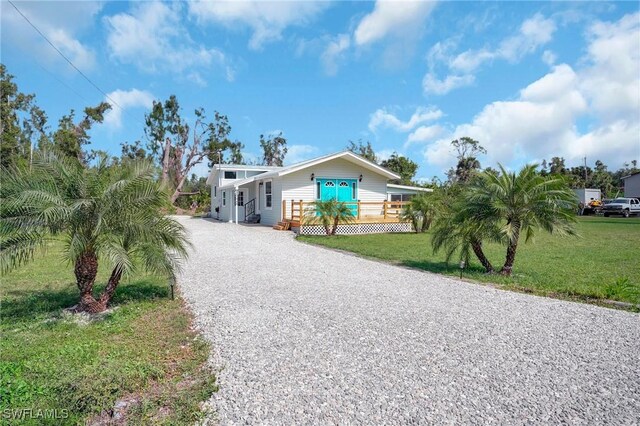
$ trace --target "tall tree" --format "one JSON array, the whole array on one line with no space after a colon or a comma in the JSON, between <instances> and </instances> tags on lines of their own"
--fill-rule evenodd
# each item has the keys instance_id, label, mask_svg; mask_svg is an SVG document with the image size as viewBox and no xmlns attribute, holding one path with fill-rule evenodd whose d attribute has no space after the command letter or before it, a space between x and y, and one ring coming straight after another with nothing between
<instances>
[{"instance_id":1,"label":"tall tree","mask_svg":"<svg viewBox=\"0 0 640 426\"><path fill-rule=\"evenodd\" d=\"M549 173L551 174L558 175L562 175L566 173L565 159L562 157L552 157L551 161L549 163Z\"/></svg>"},{"instance_id":2,"label":"tall tree","mask_svg":"<svg viewBox=\"0 0 640 426\"><path fill-rule=\"evenodd\" d=\"M400 175L402 179L398 180L394 180L394 183L409 185L412 184L413 180L418 168L418 164L406 157L394 152L388 159L381 162L380 165Z\"/></svg>"},{"instance_id":3,"label":"tall tree","mask_svg":"<svg viewBox=\"0 0 640 426\"><path fill-rule=\"evenodd\" d=\"M447 173L450 182L456 183L467 183L479 170L481 165L477 157L482 154L486 154L486 149L477 141L469 137L462 137L462 138L451 141L451 146L456 150L457 164L455 169L450 169Z\"/></svg>"},{"instance_id":4,"label":"tall tree","mask_svg":"<svg viewBox=\"0 0 640 426\"><path fill-rule=\"evenodd\" d=\"M374 163L379 162L372 147L369 141L366 142L366 145L360 138L356 143L349 139L346 149Z\"/></svg>"},{"instance_id":5,"label":"tall tree","mask_svg":"<svg viewBox=\"0 0 640 426\"><path fill-rule=\"evenodd\" d=\"M284 159L288 151L286 139L282 135L281 131L277 136L269 135L267 139L265 139L264 135L260 135L260 145L263 150L263 164L267 166L283 166Z\"/></svg>"},{"instance_id":6,"label":"tall tree","mask_svg":"<svg viewBox=\"0 0 640 426\"><path fill-rule=\"evenodd\" d=\"M204 109L200 107L194 111L195 122L192 128L181 116L180 107L176 95L172 95L164 103L160 101L154 101L151 113L147 114L145 118L146 125L145 132L149 141L148 146L152 156L161 166L161 182L173 191L170 199L173 204L182 193L182 189L193 167L202 162L204 158L213 158L218 147L228 147L230 143L228 137L231 130L227 116L215 112L213 121L208 121Z\"/></svg>"},{"instance_id":7,"label":"tall tree","mask_svg":"<svg viewBox=\"0 0 640 426\"><path fill-rule=\"evenodd\" d=\"M235 143L230 144L229 148L230 152L230 164L244 164L245 162L243 156L242 151L246 146L236 139Z\"/></svg>"},{"instance_id":8,"label":"tall tree","mask_svg":"<svg viewBox=\"0 0 640 426\"><path fill-rule=\"evenodd\" d=\"M595 169L589 177L587 184L588 187L592 188L596 188L600 189L604 197L612 196L615 191L613 175L607 170L607 167L602 161L598 160L595 163Z\"/></svg>"},{"instance_id":9,"label":"tall tree","mask_svg":"<svg viewBox=\"0 0 640 426\"><path fill-rule=\"evenodd\" d=\"M542 229L550 233L575 235L574 225L576 218L577 199L563 177L553 175L545 177L537 173L537 165L524 166L518 173L506 171L503 166L499 164L500 174L482 173L467 186L463 195L466 204L465 212L478 225L499 220L500 231L507 246L505 261L500 273L507 276L511 275L520 238L524 233L526 242L532 239L537 231Z\"/></svg>"},{"instance_id":10,"label":"tall tree","mask_svg":"<svg viewBox=\"0 0 640 426\"><path fill-rule=\"evenodd\" d=\"M75 116L75 111L71 110L70 114L63 116L59 121L58 129L53 134L53 142L55 149L67 156L75 158L85 163L87 154L84 147L90 143L90 138L89 131L95 123L102 123L104 119L104 114L112 108L108 103L103 102L94 107L86 107L84 110L84 116L79 122L74 122Z\"/></svg>"},{"instance_id":11,"label":"tall tree","mask_svg":"<svg viewBox=\"0 0 640 426\"><path fill-rule=\"evenodd\" d=\"M166 195L157 182L154 169L149 162L128 163L122 166L113 166L103 157L95 167L87 167L74 158L66 157L62 154L46 153L35 156L32 171L25 167L2 171L0 214L0 268L3 272L30 261L39 247L44 247L51 240L63 240L65 258L72 263L81 299L73 309L78 312L99 312L106 309L122 277L138 268L173 276L179 267L180 259L186 256L186 232L180 224L162 214L161 209L167 206ZM100 262L110 266L111 273L104 292L96 298L93 291Z\"/></svg>"},{"instance_id":12,"label":"tall tree","mask_svg":"<svg viewBox=\"0 0 640 426\"><path fill-rule=\"evenodd\" d=\"M0 64L0 164L5 167L27 162L30 158L33 146L44 144L47 139L46 131L47 115L35 104L35 95L20 92L17 85L13 80L14 76L8 73L5 64Z\"/></svg>"},{"instance_id":13,"label":"tall tree","mask_svg":"<svg viewBox=\"0 0 640 426\"><path fill-rule=\"evenodd\" d=\"M142 146L140 141L136 141L132 144L128 143L121 143L121 160L143 160L147 158L147 152Z\"/></svg>"}]
</instances>

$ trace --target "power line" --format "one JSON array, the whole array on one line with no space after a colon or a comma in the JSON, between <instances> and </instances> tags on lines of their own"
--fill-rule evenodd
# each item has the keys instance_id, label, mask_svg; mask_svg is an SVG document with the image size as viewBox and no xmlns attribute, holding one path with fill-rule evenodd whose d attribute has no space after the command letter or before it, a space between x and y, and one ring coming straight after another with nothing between
<instances>
[{"instance_id":1,"label":"power line","mask_svg":"<svg viewBox=\"0 0 640 426\"><path fill-rule=\"evenodd\" d=\"M114 105L124 112L124 109L96 84L87 76L66 56L48 39L40 29L29 20L11 0L8 1L20 15L24 18L26 22L30 24L34 29L52 48L72 66L75 70L97 90L102 94Z\"/></svg>"}]
</instances>

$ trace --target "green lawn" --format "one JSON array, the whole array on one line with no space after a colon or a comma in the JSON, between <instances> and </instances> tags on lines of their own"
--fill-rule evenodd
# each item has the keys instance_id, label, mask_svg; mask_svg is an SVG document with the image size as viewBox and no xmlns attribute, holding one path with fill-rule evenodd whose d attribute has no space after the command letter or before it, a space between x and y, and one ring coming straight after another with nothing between
<instances>
[{"instance_id":1,"label":"green lawn","mask_svg":"<svg viewBox=\"0 0 640 426\"><path fill-rule=\"evenodd\" d=\"M625 218L581 217L577 225L580 237L563 237L539 233L533 242L526 244L521 240L517 255L512 279L494 275L485 275L475 257L463 275L475 281L496 283L508 288L544 295L582 299L609 299L640 304L640 218ZM458 262L446 265L443 255L433 255L431 248L430 233L422 234L381 234L327 237L321 236L299 236L300 241L318 244L429 271L451 275L459 275ZM505 249L497 244L488 244L485 251L495 267L500 267L504 261Z\"/></svg>"},{"instance_id":2,"label":"green lawn","mask_svg":"<svg viewBox=\"0 0 640 426\"><path fill-rule=\"evenodd\" d=\"M60 247L55 245L33 263L2 277L1 287L0 356L0 415L2 424L80 424L113 408L115 402L123 399L135 402L126 410L125 418L128 424L177 424L192 423L200 416L199 403L216 391L215 377L206 365L210 347L191 329L191 317L180 299L169 300L167 280L149 276L140 276L125 280L118 290L114 303L118 307L101 320L83 324L61 313L63 308L73 305L77 298L77 290L73 281L72 268L60 260ZM28 417L21 421L9 420L9 410L32 409L16 413ZM36 410L57 410L58 419L47 419L36 416L54 412ZM98 281L104 283L107 276L101 275Z\"/></svg>"}]
</instances>

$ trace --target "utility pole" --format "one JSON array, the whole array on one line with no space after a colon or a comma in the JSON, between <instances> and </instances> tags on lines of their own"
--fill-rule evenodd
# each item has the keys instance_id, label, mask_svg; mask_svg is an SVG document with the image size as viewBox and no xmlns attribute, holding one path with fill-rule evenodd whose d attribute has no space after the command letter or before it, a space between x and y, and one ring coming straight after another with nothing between
<instances>
[{"instance_id":1,"label":"utility pole","mask_svg":"<svg viewBox=\"0 0 640 426\"><path fill-rule=\"evenodd\" d=\"M584 187L586 190L587 182L587 158L585 155L584 160Z\"/></svg>"}]
</instances>

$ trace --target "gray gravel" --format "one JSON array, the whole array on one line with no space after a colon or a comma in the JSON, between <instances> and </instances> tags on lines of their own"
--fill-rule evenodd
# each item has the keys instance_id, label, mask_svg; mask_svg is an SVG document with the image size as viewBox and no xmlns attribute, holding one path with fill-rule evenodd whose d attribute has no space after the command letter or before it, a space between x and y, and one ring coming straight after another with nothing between
<instances>
[{"instance_id":1,"label":"gray gravel","mask_svg":"<svg viewBox=\"0 0 640 426\"><path fill-rule=\"evenodd\" d=\"M181 218L192 234L196 248L179 283L195 314L198 326L213 344L212 362L219 368L220 391L208 402L215 412L206 423L241 424L640 424L640 316L632 313L494 289L428 273L401 268L296 242L291 233L204 220Z\"/></svg>"}]
</instances>

